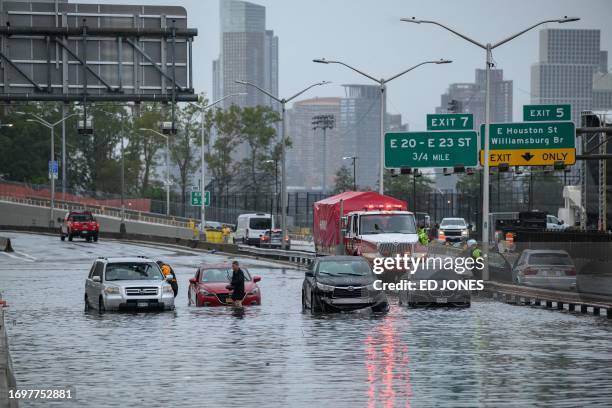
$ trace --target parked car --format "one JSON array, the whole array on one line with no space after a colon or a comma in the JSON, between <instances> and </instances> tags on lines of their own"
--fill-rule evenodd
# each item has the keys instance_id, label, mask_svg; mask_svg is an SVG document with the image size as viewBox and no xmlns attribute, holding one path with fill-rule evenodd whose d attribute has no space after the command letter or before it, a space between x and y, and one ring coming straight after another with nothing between
<instances>
[{"instance_id":1,"label":"parked car","mask_svg":"<svg viewBox=\"0 0 612 408\"><path fill-rule=\"evenodd\" d=\"M513 281L518 284L561 290L571 290L575 289L576 281L576 268L571 258L567 252L563 250L534 250L528 249L523 251L513 268Z\"/></svg>"},{"instance_id":2,"label":"parked car","mask_svg":"<svg viewBox=\"0 0 612 408\"><path fill-rule=\"evenodd\" d=\"M60 237L63 242L67 236L69 241L72 241L74 237L78 237L85 238L88 242L92 240L97 242L99 237L99 223L96 221L91 212L87 211L71 211L66 214L64 219L59 218L57 221L61 223L60 230Z\"/></svg>"},{"instance_id":3,"label":"parked car","mask_svg":"<svg viewBox=\"0 0 612 408\"><path fill-rule=\"evenodd\" d=\"M169 310L174 309L174 293L169 282L175 276L171 274L164 277L157 263L150 259L139 257L118 257L114 258L99 258L93 263L86 281L84 298L86 310L93 308L102 312L110 310L141 309Z\"/></svg>"},{"instance_id":4,"label":"parked car","mask_svg":"<svg viewBox=\"0 0 612 408\"><path fill-rule=\"evenodd\" d=\"M257 213L255 214L242 214L238 216L236 230L234 235L235 237L235 242L238 242L249 245L259 245L260 243L261 236L267 231L275 228L274 224L274 220L271 214Z\"/></svg>"},{"instance_id":5,"label":"parked car","mask_svg":"<svg viewBox=\"0 0 612 408\"><path fill-rule=\"evenodd\" d=\"M407 274L402 276L402 280L407 280L414 283L414 289L399 291L398 297L400 305L404 304L410 307L427 306L438 306L471 307L471 296L470 291L462 288L453 288L443 287L443 282L447 281L466 282L469 277L463 274L458 274L453 269L435 268L420 268L413 274ZM432 285L431 290L427 290L428 286L427 281L436 281ZM421 290L421 281L426 281L423 283L425 290Z\"/></svg>"},{"instance_id":6,"label":"parked car","mask_svg":"<svg viewBox=\"0 0 612 408\"><path fill-rule=\"evenodd\" d=\"M232 274L231 264L223 264L205 265L203 264L197 269L194 277L189 280L188 297L189 301L189 305L202 306L215 306L232 305L232 300L230 296L230 292L227 287L231 280ZM243 306L261 304L261 290L257 284L262 278L258 276L251 277L250 272L244 267L241 268L245 276L245 296L242 301Z\"/></svg>"},{"instance_id":7,"label":"parked car","mask_svg":"<svg viewBox=\"0 0 612 408\"><path fill-rule=\"evenodd\" d=\"M438 239L442 242L457 242L466 241L469 237L469 227L466 222L464 218L443 218L438 228Z\"/></svg>"},{"instance_id":8,"label":"parked car","mask_svg":"<svg viewBox=\"0 0 612 408\"><path fill-rule=\"evenodd\" d=\"M316 259L305 273L302 289L302 304L303 310L309 309L314 314L335 311L347 311L370 308L375 312L387 312L389 308L388 300L384 291L374 289L374 281L379 279L373 272L369 263L365 258L356 256L324 256Z\"/></svg>"}]
</instances>

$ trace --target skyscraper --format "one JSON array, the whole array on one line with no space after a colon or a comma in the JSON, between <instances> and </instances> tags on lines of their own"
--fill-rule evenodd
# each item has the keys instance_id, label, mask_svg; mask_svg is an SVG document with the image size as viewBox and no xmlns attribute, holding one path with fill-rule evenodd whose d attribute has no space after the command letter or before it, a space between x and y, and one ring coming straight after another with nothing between
<instances>
[{"instance_id":1,"label":"skyscraper","mask_svg":"<svg viewBox=\"0 0 612 408\"><path fill-rule=\"evenodd\" d=\"M486 71L483 69L475 69L475 83L455 83L450 85L447 92L441 95L441 105L435 109L436 113L448 113L448 105L450 101L455 100L458 102L458 111L462 113L472 113L474 116L474 125L476 128L485 121L485 102L486 80ZM504 80L503 75L503 70L499 69L491 69L491 112L490 117L492 123L507 122L511 122L513 114L513 80Z\"/></svg>"},{"instance_id":2,"label":"skyscraper","mask_svg":"<svg viewBox=\"0 0 612 408\"><path fill-rule=\"evenodd\" d=\"M224 106L228 106L234 103L240 106L272 105L277 108L270 98L263 94L252 89L245 89L244 85L236 84L235 80L244 80L257 85L278 96L278 38L273 31L266 29L266 18L265 7L253 3L237 0L220 0L220 57L213 62L213 96L215 100L232 93L248 91L248 95L236 97L224 101Z\"/></svg>"},{"instance_id":3,"label":"skyscraper","mask_svg":"<svg viewBox=\"0 0 612 408\"><path fill-rule=\"evenodd\" d=\"M606 80L597 78L597 72L607 72L607 52L600 49L600 30L590 29L542 29L539 34L539 61L531 66L531 102L535 104L554 104L563 103L572 105L572 120L579 126L581 111L590 110L606 101ZM611 109L612 105L606 106L598 106L598 109Z\"/></svg>"}]
</instances>

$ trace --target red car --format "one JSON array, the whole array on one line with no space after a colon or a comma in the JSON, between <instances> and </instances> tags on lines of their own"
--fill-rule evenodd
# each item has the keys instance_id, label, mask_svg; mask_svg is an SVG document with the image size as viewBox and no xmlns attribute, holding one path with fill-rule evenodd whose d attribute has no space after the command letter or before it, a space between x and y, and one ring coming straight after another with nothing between
<instances>
[{"instance_id":1,"label":"red car","mask_svg":"<svg viewBox=\"0 0 612 408\"><path fill-rule=\"evenodd\" d=\"M99 235L99 225L90 211L72 211L67 213L63 221L59 219L62 223L60 230L60 237L63 242L67 236L69 241L72 241L74 237L80 237L85 238L88 242L92 240L97 242Z\"/></svg>"},{"instance_id":2,"label":"red car","mask_svg":"<svg viewBox=\"0 0 612 408\"><path fill-rule=\"evenodd\" d=\"M231 264L217 264L215 265L202 265L196 272L195 277L191 277L188 292L189 305L202 306L216 306L231 305L232 301L231 296L231 292L225 287L229 285L232 275ZM251 276L246 268L242 267L241 268L245 276L245 296L242 301L242 305L261 305L261 291L257 284L262 278L258 276Z\"/></svg>"}]
</instances>

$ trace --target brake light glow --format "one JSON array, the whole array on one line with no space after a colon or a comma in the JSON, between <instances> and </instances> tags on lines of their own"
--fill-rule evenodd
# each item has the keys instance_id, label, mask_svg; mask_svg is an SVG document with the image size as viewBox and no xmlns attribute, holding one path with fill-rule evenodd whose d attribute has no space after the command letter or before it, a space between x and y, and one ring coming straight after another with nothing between
<instances>
[{"instance_id":1,"label":"brake light glow","mask_svg":"<svg viewBox=\"0 0 612 408\"><path fill-rule=\"evenodd\" d=\"M574 268L568 268L565 272L566 276L576 276L576 269Z\"/></svg>"},{"instance_id":2,"label":"brake light glow","mask_svg":"<svg viewBox=\"0 0 612 408\"><path fill-rule=\"evenodd\" d=\"M537 269L531 267L527 267L523 272L524 275L536 275L538 271L537 270Z\"/></svg>"}]
</instances>

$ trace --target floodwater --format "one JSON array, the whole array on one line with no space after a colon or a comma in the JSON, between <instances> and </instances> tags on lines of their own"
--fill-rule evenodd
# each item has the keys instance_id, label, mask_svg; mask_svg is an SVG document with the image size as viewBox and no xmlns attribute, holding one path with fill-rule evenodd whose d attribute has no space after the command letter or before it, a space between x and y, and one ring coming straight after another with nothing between
<instances>
[{"instance_id":1,"label":"floodwater","mask_svg":"<svg viewBox=\"0 0 612 408\"><path fill-rule=\"evenodd\" d=\"M20 406L141 407L308 406L358 407L497 406L568 406L607 405L612 403L612 323L605 318L508 305L490 301L474 301L470 309L409 309L397 305L397 298L391 295L392 310L385 316L357 313L314 317L301 311L302 271L269 262L243 259L251 274L260 275L263 305L238 313L231 308L197 308L187 306L186 284L199 262L218 262L230 259L225 256L158 246L130 245L103 240L98 243L62 242L57 237L2 233L11 237L17 254L0 254L0 285L10 305L6 319L15 373L20 388L74 387L77 397L71 401L23 401ZM175 312L158 313L84 313L83 308L84 279L95 256L144 255L170 261L177 273L180 289Z\"/></svg>"}]
</instances>

